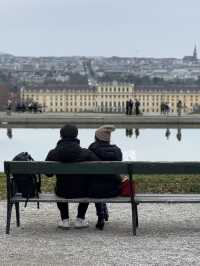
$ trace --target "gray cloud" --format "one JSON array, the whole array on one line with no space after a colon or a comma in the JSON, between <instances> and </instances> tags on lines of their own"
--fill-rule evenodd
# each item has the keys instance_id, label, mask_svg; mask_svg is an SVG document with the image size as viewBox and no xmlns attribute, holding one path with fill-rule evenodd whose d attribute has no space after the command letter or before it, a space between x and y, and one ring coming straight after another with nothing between
<instances>
[{"instance_id":1,"label":"gray cloud","mask_svg":"<svg viewBox=\"0 0 200 266\"><path fill-rule=\"evenodd\" d=\"M191 53L194 43L199 43L198 30L198 26L200 22L199 10L200 4L199 0L150 0L118 0L27 0L0 0L0 25L1 37L0 50L18 55L32 55L36 56L43 55L100 55L109 56L113 55L124 56L144 56L167 57L182 57L183 55Z\"/></svg>"}]
</instances>

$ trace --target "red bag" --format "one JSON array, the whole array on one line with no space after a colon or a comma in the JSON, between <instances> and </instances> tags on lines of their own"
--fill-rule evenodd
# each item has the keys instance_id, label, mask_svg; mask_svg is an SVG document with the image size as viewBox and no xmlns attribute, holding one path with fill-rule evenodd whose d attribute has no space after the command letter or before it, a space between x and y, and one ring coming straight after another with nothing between
<instances>
[{"instance_id":1,"label":"red bag","mask_svg":"<svg viewBox=\"0 0 200 266\"><path fill-rule=\"evenodd\" d=\"M121 196L126 197L131 196L130 182L128 178L126 178L122 180L121 189L120 197ZM135 196L135 181L132 181L133 196L134 194Z\"/></svg>"}]
</instances>

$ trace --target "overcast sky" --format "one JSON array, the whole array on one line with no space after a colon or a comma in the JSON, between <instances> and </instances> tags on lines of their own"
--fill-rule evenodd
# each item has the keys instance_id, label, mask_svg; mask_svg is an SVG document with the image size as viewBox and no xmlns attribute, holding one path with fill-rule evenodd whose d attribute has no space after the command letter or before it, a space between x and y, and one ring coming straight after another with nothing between
<instances>
[{"instance_id":1,"label":"overcast sky","mask_svg":"<svg viewBox=\"0 0 200 266\"><path fill-rule=\"evenodd\" d=\"M113 56L146 57L181 57L191 54L195 43L200 48L200 0L0 0L0 51L10 53L19 56L70 56L74 55L89 56Z\"/></svg>"}]
</instances>

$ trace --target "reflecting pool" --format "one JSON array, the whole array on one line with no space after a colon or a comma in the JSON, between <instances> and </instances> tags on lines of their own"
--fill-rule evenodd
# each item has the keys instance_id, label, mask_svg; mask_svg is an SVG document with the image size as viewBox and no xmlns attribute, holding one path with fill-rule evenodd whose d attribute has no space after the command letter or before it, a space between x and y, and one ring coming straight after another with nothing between
<instances>
[{"instance_id":1,"label":"reflecting pool","mask_svg":"<svg viewBox=\"0 0 200 266\"><path fill-rule=\"evenodd\" d=\"M112 143L118 145L121 149L123 153L123 160L152 161L198 161L200 157L200 128L183 128L179 127L177 128L152 128L154 129L146 128L117 128L112 134ZM55 147L56 143L59 139L59 128L0 128L0 145L1 149L0 156L1 163L0 164L0 171L3 171L3 160L11 160L18 153L24 151L29 152L35 160L44 160L49 150ZM95 128L81 128L79 131L79 138L81 142L81 146L87 148L92 141L94 140Z\"/></svg>"}]
</instances>

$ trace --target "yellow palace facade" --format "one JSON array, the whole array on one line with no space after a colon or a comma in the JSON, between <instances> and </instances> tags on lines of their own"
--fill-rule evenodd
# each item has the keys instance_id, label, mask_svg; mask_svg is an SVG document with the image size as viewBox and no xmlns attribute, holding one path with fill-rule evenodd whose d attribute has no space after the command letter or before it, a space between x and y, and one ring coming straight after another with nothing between
<instances>
[{"instance_id":1,"label":"yellow palace facade","mask_svg":"<svg viewBox=\"0 0 200 266\"><path fill-rule=\"evenodd\" d=\"M200 105L200 87L196 86L177 85L169 86L139 86L135 87L134 84L112 82L114 83L102 83L95 86L81 85L50 85L26 87L22 87L20 91L20 100L25 103L36 102L44 107L45 112L112 112L125 113L126 101L132 99L133 103L137 99L140 103L140 108L143 113L160 113L160 107L162 102L168 104L171 113L177 113L176 105L179 100L181 100L183 108L183 112L188 113L194 110L194 108Z\"/></svg>"}]
</instances>

